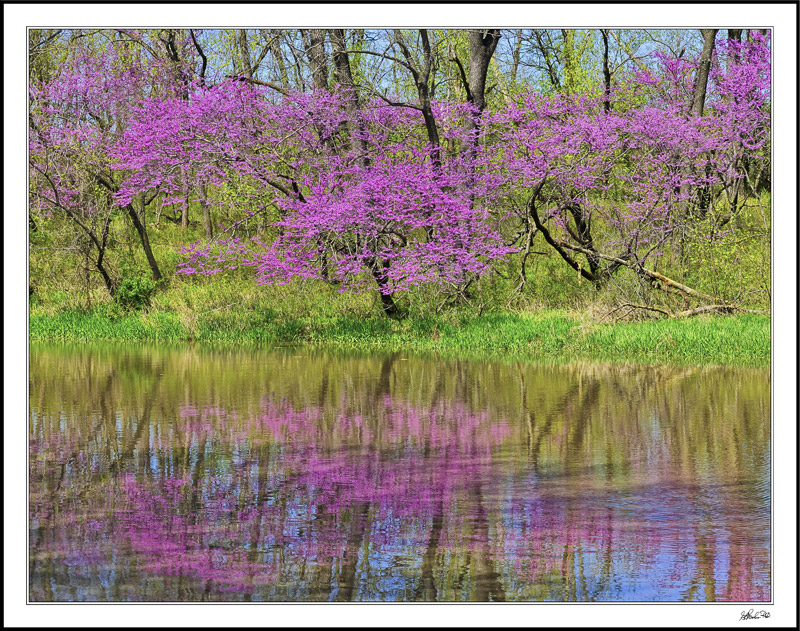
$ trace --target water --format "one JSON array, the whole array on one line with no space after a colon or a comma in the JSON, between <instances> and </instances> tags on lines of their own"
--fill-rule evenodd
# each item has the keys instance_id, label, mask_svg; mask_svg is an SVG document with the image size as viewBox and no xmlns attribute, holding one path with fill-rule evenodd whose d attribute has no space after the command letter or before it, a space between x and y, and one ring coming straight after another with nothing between
<instances>
[{"instance_id":1,"label":"water","mask_svg":"<svg viewBox=\"0 0 800 631\"><path fill-rule=\"evenodd\" d=\"M348 355L300 348L248 350L182 346L32 344L30 362L30 596L31 601L770 601L770 403L768 370L712 367L643 367L590 364L540 365L417 358L401 354Z\"/></svg>"}]
</instances>

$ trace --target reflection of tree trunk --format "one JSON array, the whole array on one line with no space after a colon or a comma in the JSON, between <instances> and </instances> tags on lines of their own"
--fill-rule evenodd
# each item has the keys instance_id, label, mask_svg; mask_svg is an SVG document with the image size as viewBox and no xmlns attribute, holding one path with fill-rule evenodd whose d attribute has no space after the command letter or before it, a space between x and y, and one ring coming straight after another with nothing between
<instances>
[{"instance_id":1,"label":"reflection of tree trunk","mask_svg":"<svg viewBox=\"0 0 800 631\"><path fill-rule=\"evenodd\" d=\"M505 601L505 595L492 559L489 538L488 519L485 510L481 485L475 481L468 484L468 493L470 504L475 512L472 535L470 545L474 564L476 601Z\"/></svg>"},{"instance_id":2,"label":"reflection of tree trunk","mask_svg":"<svg viewBox=\"0 0 800 631\"><path fill-rule=\"evenodd\" d=\"M533 461L534 472L538 472L538 456L541 449L544 438L551 434L553 423L556 418L561 418L565 412L568 402L574 398L579 391L579 385L576 383L560 400L546 416L546 419L543 427L537 430L535 443L532 437L528 438L532 446L529 451ZM528 410L529 422L529 432L533 430L537 424L533 410Z\"/></svg>"},{"instance_id":3,"label":"reflection of tree trunk","mask_svg":"<svg viewBox=\"0 0 800 631\"><path fill-rule=\"evenodd\" d=\"M133 456L133 452L141 437L145 426L150 424L150 416L152 405L153 397L148 397L145 402L144 408L136 428L134 435L129 442L128 445L123 448L118 457L109 467L109 473L116 473L120 471L122 464Z\"/></svg>"},{"instance_id":4,"label":"reflection of tree trunk","mask_svg":"<svg viewBox=\"0 0 800 631\"><path fill-rule=\"evenodd\" d=\"M144 397L144 405L134 435L127 445L121 451L117 458L113 461L109 467L109 472L114 473L120 471L122 465L133 456L133 452L141 438L145 426L150 424L153 402L157 400L157 392L163 378L163 373L158 375L158 371L153 371L157 373L157 377L150 390ZM106 391L110 391L112 380L112 375L109 375L106 387ZM110 416L107 420L112 420L114 416Z\"/></svg>"},{"instance_id":5,"label":"reflection of tree trunk","mask_svg":"<svg viewBox=\"0 0 800 631\"><path fill-rule=\"evenodd\" d=\"M587 433L587 430L592 412L597 405L600 389L600 384L598 380L593 380L589 384L583 397L579 400L577 408L573 415L565 420L569 421L574 420L576 424L573 431L569 433L564 449L564 458L565 464L569 465L573 457L582 462L583 455L580 451Z\"/></svg>"},{"instance_id":6,"label":"reflection of tree trunk","mask_svg":"<svg viewBox=\"0 0 800 631\"><path fill-rule=\"evenodd\" d=\"M716 600L715 558L715 549L714 534L701 527L696 534L697 554L697 564L698 578L702 580L705 590L705 598L706 602L712 602Z\"/></svg>"},{"instance_id":7,"label":"reflection of tree trunk","mask_svg":"<svg viewBox=\"0 0 800 631\"><path fill-rule=\"evenodd\" d=\"M729 562L728 578L725 588L724 600L731 600L741 598L741 588L747 584L748 572L748 568L746 564L746 560L752 561L747 545L738 541L731 542L728 554Z\"/></svg>"},{"instance_id":8,"label":"reflection of tree trunk","mask_svg":"<svg viewBox=\"0 0 800 631\"><path fill-rule=\"evenodd\" d=\"M384 358L382 362L378 379L376 395L380 397L392 394L391 393L391 374L393 366L399 354L396 352Z\"/></svg>"},{"instance_id":9,"label":"reflection of tree trunk","mask_svg":"<svg viewBox=\"0 0 800 631\"><path fill-rule=\"evenodd\" d=\"M355 594L356 580L356 572L360 549L363 543L368 521L369 502L357 502L352 507L352 521L350 525L350 532L347 542L347 547L342 562L339 578L339 588L337 596L337 601L351 602Z\"/></svg>"},{"instance_id":10,"label":"reflection of tree trunk","mask_svg":"<svg viewBox=\"0 0 800 631\"><path fill-rule=\"evenodd\" d=\"M267 500L267 492L270 487L268 479L269 463L268 457L269 453L267 449L259 449L257 461L258 463L257 488L253 504L255 510L260 511ZM255 564L261 551L260 552L262 536L261 532L263 519L258 518L253 520L250 532L250 549L248 553L248 562ZM266 454L267 458L263 458Z\"/></svg>"},{"instance_id":11,"label":"reflection of tree trunk","mask_svg":"<svg viewBox=\"0 0 800 631\"><path fill-rule=\"evenodd\" d=\"M444 377L445 371L441 370L435 370L435 383L432 389L429 407L432 411L436 407L444 395Z\"/></svg>"},{"instance_id":12,"label":"reflection of tree trunk","mask_svg":"<svg viewBox=\"0 0 800 631\"><path fill-rule=\"evenodd\" d=\"M146 425L146 435L143 440L144 448L140 448L139 453L139 466L143 471L145 475L148 479L152 477L151 458L151 424L149 421Z\"/></svg>"},{"instance_id":13,"label":"reflection of tree trunk","mask_svg":"<svg viewBox=\"0 0 800 631\"><path fill-rule=\"evenodd\" d=\"M572 538L569 525L568 523L561 563L561 573L563 585L563 600L568 601L575 600L576 584L574 569L575 545L571 543Z\"/></svg>"},{"instance_id":14,"label":"reflection of tree trunk","mask_svg":"<svg viewBox=\"0 0 800 631\"><path fill-rule=\"evenodd\" d=\"M601 585L611 585L614 555L613 538L614 510L610 506L606 506L604 513L605 515L605 528L603 534L605 541L603 547L601 561L601 568L599 574L601 578Z\"/></svg>"},{"instance_id":15,"label":"reflection of tree trunk","mask_svg":"<svg viewBox=\"0 0 800 631\"><path fill-rule=\"evenodd\" d=\"M326 366L322 373L320 389L317 398L317 406L324 409L326 402L329 389L329 367Z\"/></svg>"},{"instance_id":16,"label":"reflection of tree trunk","mask_svg":"<svg viewBox=\"0 0 800 631\"><path fill-rule=\"evenodd\" d=\"M359 554L365 539L365 535L368 531L369 521L370 502L362 500L351 502L345 510L349 510L350 520L345 550L340 561L340 569L337 583L338 589L336 596L336 601L351 602L356 595L357 569ZM371 480L373 475L373 460L369 455L365 458L356 455L352 463L361 473L361 481ZM383 362L379 384L379 388L389 388L389 376L394 358L394 354Z\"/></svg>"},{"instance_id":17,"label":"reflection of tree trunk","mask_svg":"<svg viewBox=\"0 0 800 631\"><path fill-rule=\"evenodd\" d=\"M332 600L334 591L333 578L334 580L333 559L327 546L322 546L318 549L316 558L306 559L310 566L307 570L309 577L305 582L309 587L308 600L323 601ZM317 504L315 511L315 517L309 527L308 537L316 536L320 541L335 529L333 515L329 510L326 504Z\"/></svg>"},{"instance_id":18,"label":"reflection of tree trunk","mask_svg":"<svg viewBox=\"0 0 800 631\"><path fill-rule=\"evenodd\" d=\"M433 514L431 530L427 547L422 560L421 571L421 582L415 593L415 600L419 600L431 602L437 600L438 594L435 584L433 573L434 564L439 547L443 522L443 499L440 497Z\"/></svg>"},{"instance_id":19,"label":"reflection of tree trunk","mask_svg":"<svg viewBox=\"0 0 800 631\"><path fill-rule=\"evenodd\" d=\"M205 451L206 447L206 438L204 434L202 439L198 445L197 457L191 475L191 483L192 487L191 496L191 510L193 514L193 523L196 523L197 514L202 507L200 500L200 494L199 489L202 476L201 475L202 468L204 464Z\"/></svg>"}]
</instances>

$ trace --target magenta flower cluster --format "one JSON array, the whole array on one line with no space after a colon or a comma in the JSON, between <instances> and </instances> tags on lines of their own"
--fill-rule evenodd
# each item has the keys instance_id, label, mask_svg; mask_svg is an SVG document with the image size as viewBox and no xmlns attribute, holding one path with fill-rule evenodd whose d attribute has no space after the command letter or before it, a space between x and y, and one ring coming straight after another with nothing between
<instances>
[{"instance_id":1,"label":"magenta flower cluster","mask_svg":"<svg viewBox=\"0 0 800 631\"><path fill-rule=\"evenodd\" d=\"M216 83L192 82L155 60L135 60L115 49L75 57L50 83L31 87L33 127L30 144L34 199L44 212L63 206L79 214L92 213L91 175L113 182L115 204L127 205L140 194L158 191L164 204L179 209L193 202L235 208L245 219L270 211L270 239L242 239L229 224L213 242L196 242L183 247L179 273L211 275L246 264L255 267L258 283L283 283L296 279L323 279L338 282L343 290L378 286L383 294L427 284L458 284L471 275L483 275L516 250L510 237L527 204L536 204L555 235L569 240L570 206L579 205L586 222L597 216L606 226L603 249L644 263L675 229L681 205L689 202L699 187L724 186L744 177L743 156L753 158L770 138L770 53L768 40L756 33L749 43L719 40L704 115L692 116L687 107L695 69L694 61L661 57L652 72L641 72L617 83L608 109L602 97L525 94L495 111L475 112L470 104L433 103L441 145L431 146L421 111L374 101L356 103L347 91L277 94L272 89L229 78ZM477 136L466 120L480 119Z\"/></svg>"}]
</instances>

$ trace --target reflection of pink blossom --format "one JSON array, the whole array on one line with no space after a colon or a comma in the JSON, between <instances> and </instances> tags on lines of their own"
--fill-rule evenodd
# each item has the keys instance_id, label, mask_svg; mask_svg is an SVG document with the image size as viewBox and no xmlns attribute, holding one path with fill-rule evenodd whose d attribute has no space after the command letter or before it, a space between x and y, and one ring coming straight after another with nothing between
<instances>
[{"instance_id":1,"label":"reflection of pink blossom","mask_svg":"<svg viewBox=\"0 0 800 631\"><path fill-rule=\"evenodd\" d=\"M646 449L635 440L625 447L626 472L613 483L598 472L534 466L516 453L530 441L526 424L446 398L421 406L394 395L377 395L369 407L344 395L328 408L265 397L252 413L229 411L215 405L185 405L151 436L152 453L147 468L136 457L111 476L106 461L99 476L88 465L96 460L95 443L52 433L31 442L32 483L31 506L32 532L50 537L38 539L35 558L50 557L74 577L114 564L116 572L147 584L173 578L185 584L206 586L221 597L282 595L290 584L304 594L298 568L313 567L335 580L345 580L343 566L349 563L358 581L380 581L369 562L386 562L394 579L416 589L421 559L434 557L441 564L487 563L511 592L561 600L614 599L624 595L648 600L655 593L682 599L688 581L716 580L713 596L718 600L769 599L768 560L758 542L734 534L748 530L738 513L722 516L713 527L704 524L698 492L669 477L673 446L660 438ZM575 440L576 427L566 421L549 439L551 447ZM61 454L70 467L58 492L45 481L58 479L61 465L51 465L50 454ZM566 581L578 567L584 572L583 583ZM701 558L694 550L714 549L713 557ZM449 570L436 564L435 577Z\"/></svg>"}]
</instances>

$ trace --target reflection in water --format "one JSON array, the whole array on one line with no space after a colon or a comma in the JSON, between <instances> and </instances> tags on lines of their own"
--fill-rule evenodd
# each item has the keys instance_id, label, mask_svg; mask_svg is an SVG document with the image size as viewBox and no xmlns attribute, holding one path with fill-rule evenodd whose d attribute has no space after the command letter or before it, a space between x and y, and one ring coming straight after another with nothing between
<instances>
[{"instance_id":1,"label":"reflection in water","mask_svg":"<svg viewBox=\"0 0 800 631\"><path fill-rule=\"evenodd\" d=\"M194 346L175 349L117 346L79 347L34 344L31 355L30 474L30 600L188 601L209 600L297 601L408 600L470 601L533 600L586 601L770 601L769 376L767 370L593 365L545 366L435 360L392 355L357 357L300 349L229 351Z\"/></svg>"}]
</instances>

